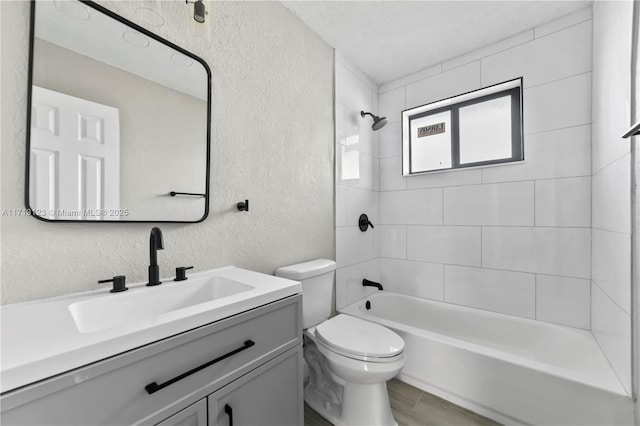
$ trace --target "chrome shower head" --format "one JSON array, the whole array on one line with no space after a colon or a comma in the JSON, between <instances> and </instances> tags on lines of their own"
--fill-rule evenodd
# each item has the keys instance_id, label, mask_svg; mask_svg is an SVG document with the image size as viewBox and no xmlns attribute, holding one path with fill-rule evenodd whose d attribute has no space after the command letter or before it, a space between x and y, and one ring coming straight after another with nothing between
<instances>
[{"instance_id":1,"label":"chrome shower head","mask_svg":"<svg viewBox=\"0 0 640 426\"><path fill-rule=\"evenodd\" d=\"M370 115L373 119L373 123L371 127L373 131L376 131L382 128L386 125L388 121L386 117L382 117L376 116L369 112L360 111L362 112L360 114L363 119L366 115Z\"/></svg>"}]
</instances>

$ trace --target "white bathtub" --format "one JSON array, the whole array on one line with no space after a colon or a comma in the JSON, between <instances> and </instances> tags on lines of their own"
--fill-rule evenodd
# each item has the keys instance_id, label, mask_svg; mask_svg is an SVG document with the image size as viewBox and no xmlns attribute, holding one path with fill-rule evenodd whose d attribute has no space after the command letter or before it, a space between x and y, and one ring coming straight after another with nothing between
<instances>
[{"instance_id":1,"label":"white bathtub","mask_svg":"<svg viewBox=\"0 0 640 426\"><path fill-rule=\"evenodd\" d=\"M407 361L399 379L505 424L580 425L592 424L597 425L633 424L633 405L612 370L591 333L572 328L387 292L375 294L345 308L341 312L385 325L402 336L406 343ZM368 300L371 304L369 311L364 307Z\"/></svg>"}]
</instances>

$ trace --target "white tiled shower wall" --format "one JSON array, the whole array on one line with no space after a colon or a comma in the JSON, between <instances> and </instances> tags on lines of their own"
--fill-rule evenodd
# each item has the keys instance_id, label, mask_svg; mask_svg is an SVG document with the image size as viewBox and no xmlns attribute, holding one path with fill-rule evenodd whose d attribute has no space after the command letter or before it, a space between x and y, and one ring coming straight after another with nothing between
<instances>
[{"instance_id":1,"label":"white tiled shower wall","mask_svg":"<svg viewBox=\"0 0 640 426\"><path fill-rule=\"evenodd\" d=\"M375 235L380 221L379 208L379 170L378 133L371 130L372 119L368 116L364 119L359 115L361 110L376 113L378 109L378 87L369 78L346 61L340 54L336 53L335 63L336 123L336 253L337 268L336 305L337 310L346 305L348 301L354 301L363 297L357 284L364 278L379 280L379 266ZM376 228L361 233L358 226L358 217L365 212Z\"/></svg>"},{"instance_id":2,"label":"white tiled shower wall","mask_svg":"<svg viewBox=\"0 0 640 426\"><path fill-rule=\"evenodd\" d=\"M592 286L591 325L593 333L626 390L631 391L631 202L631 164L630 141L620 137L631 124L631 58L633 2L594 2L593 13L594 46L593 69L593 103L592 214Z\"/></svg>"},{"instance_id":3,"label":"white tiled shower wall","mask_svg":"<svg viewBox=\"0 0 640 426\"><path fill-rule=\"evenodd\" d=\"M337 256L336 305L338 309L378 290L361 287L361 278L380 279L386 290L591 330L626 389L630 389L630 231L629 145L619 138L629 124L629 47L619 40L630 40L632 2L597 2L589 8L454 59L378 87L377 99L373 82L338 55L336 62L337 186ZM401 110L521 76L524 80L525 163L406 177L401 176ZM380 115L389 117L389 124L379 132L370 132L370 120L360 120L359 109L370 106ZM363 233L357 229L357 218L362 211L368 213L377 228Z\"/></svg>"},{"instance_id":4,"label":"white tiled shower wall","mask_svg":"<svg viewBox=\"0 0 640 426\"><path fill-rule=\"evenodd\" d=\"M359 269L370 270L391 291L582 328L590 329L591 227L591 107L592 21L591 8L525 32L485 48L379 87L379 114L389 117L389 124L379 132L379 218L371 235L379 270L361 262L346 262L352 266L338 273L338 291L344 293L342 276L350 276L346 300L338 297L337 302L348 303L372 290L358 288ZM401 174L401 110L413 107L520 76L524 77L524 102L525 162L513 165L438 173L404 178ZM337 97L342 96L337 82Z\"/></svg>"}]
</instances>

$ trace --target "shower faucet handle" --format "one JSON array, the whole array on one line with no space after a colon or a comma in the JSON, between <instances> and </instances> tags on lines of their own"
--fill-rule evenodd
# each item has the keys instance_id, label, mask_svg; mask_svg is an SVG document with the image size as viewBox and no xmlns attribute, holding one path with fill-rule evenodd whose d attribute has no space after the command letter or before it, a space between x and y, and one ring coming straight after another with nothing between
<instances>
[{"instance_id":1,"label":"shower faucet handle","mask_svg":"<svg viewBox=\"0 0 640 426\"><path fill-rule=\"evenodd\" d=\"M361 214L359 218L359 223L358 221L359 229L363 232L364 232L368 229L369 225L374 230L374 226L370 221L367 215L365 214Z\"/></svg>"}]
</instances>

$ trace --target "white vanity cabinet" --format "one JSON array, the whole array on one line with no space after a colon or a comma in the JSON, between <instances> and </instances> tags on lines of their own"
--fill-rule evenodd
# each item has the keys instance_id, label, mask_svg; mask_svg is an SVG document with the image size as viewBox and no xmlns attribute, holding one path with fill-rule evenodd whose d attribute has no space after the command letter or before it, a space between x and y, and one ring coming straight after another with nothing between
<instances>
[{"instance_id":1,"label":"white vanity cabinet","mask_svg":"<svg viewBox=\"0 0 640 426\"><path fill-rule=\"evenodd\" d=\"M205 398L195 403L157 424L157 426L207 426L207 403Z\"/></svg>"},{"instance_id":2,"label":"white vanity cabinet","mask_svg":"<svg viewBox=\"0 0 640 426\"><path fill-rule=\"evenodd\" d=\"M225 414L223 406L228 405L233 409L233 425L303 425L302 378L302 341L301 298L298 294L167 338L3 394L1 399L2 409L0 420L3 425L126 425L135 424L156 425L230 425L231 417Z\"/></svg>"}]
</instances>

